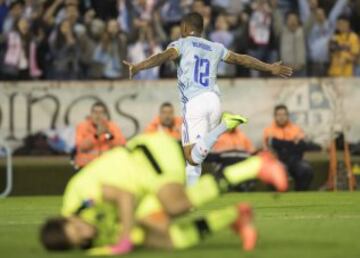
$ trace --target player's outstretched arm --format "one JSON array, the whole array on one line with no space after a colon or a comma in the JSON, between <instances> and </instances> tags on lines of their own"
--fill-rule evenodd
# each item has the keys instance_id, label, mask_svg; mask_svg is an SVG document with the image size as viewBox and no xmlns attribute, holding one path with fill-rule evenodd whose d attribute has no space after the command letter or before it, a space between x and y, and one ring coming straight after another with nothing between
<instances>
[{"instance_id":1,"label":"player's outstretched arm","mask_svg":"<svg viewBox=\"0 0 360 258\"><path fill-rule=\"evenodd\" d=\"M124 60L123 62L129 69L129 78L132 79L139 71L149 69L154 67L159 66L165 62L174 60L178 57L178 53L176 49L174 48L169 48L164 51L158 54L156 54L150 57L139 63L135 64L129 63L130 62Z\"/></svg>"},{"instance_id":2,"label":"player's outstretched arm","mask_svg":"<svg viewBox=\"0 0 360 258\"><path fill-rule=\"evenodd\" d=\"M236 52L229 51L229 53L225 61L226 62L232 64L240 65L246 67L250 69L254 69L260 71L273 73L271 74L285 78L291 77L293 70L290 66L282 65L282 61L271 64L266 63L248 55L244 55L235 53Z\"/></svg>"}]
</instances>

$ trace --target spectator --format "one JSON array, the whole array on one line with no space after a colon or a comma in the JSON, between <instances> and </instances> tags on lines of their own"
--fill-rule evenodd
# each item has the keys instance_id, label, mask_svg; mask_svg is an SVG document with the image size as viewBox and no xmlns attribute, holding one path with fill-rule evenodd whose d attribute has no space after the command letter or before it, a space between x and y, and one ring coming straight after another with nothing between
<instances>
[{"instance_id":1,"label":"spectator","mask_svg":"<svg viewBox=\"0 0 360 258\"><path fill-rule=\"evenodd\" d=\"M38 7L37 3L36 2L38 1L30 0L25 0L24 2L23 17L24 17L30 20L34 15L34 13Z\"/></svg>"},{"instance_id":2,"label":"spectator","mask_svg":"<svg viewBox=\"0 0 360 258\"><path fill-rule=\"evenodd\" d=\"M43 18L45 23L49 25L49 26L53 26L54 25L56 20L55 16L56 12L60 9L60 11L64 0L54 0L51 4L46 10Z\"/></svg>"},{"instance_id":3,"label":"spectator","mask_svg":"<svg viewBox=\"0 0 360 258\"><path fill-rule=\"evenodd\" d=\"M93 53L95 52L96 46L98 46L99 45L101 41L106 28L106 23L101 20L97 18L93 19L87 23L85 23L86 29L86 34L84 38L87 42L86 43L91 45L90 47L92 48L91 53L92 54L91 59L93 59ZM102 72L101 70L101 74L102 76Z\"/></svg>"},{"instance_id":4,"label":"spectator","mask_svg":"<svg viewBox=\"0 0 360 258\"><path fill-rule=\"evenodd\" d=\"M302 14L303 23L305 23L307 36L308 56L310 63L309 71L311 76L320 76L322 77L327 75L329 60L329 42L336 28L336 21L347 3L347 0L338 0L332 9L328 18L326 17L325 10L322 8L318 7L317 2L311 1L308 3L309 0L299 0L300 13Z\"/></svg>"},{"instance_id":5,"label":"spectator","mask_svg":"<svg viewBox=\"0 0 360 258\"><path fill-rule=\"evenodd\" d=\"M126 37L119 29L118 22L114 19L108 21L105 33L103 33L101 41L96 48L94 54L94 61L102 64L103 68L102 74L103 78L110 79L117 79L121 78L124 74L122 60L126 59L125 58L126 48Z\"/></svg>"},{"instance_id":6,"label":"spectator","mask_svg":"<svg viewBox=\"0 0 360 258\"><path fill-rule=\"evenodd\" d=\"M50 47L53 59L53 71L52 78L65 80L78 79L79 77L79 61L80 51L77 40L70 22L71 21L65 20L58 26L58 28L53 38L50 43Z\"/></svg>"},{"instance_id":7,"label":"spectator","mask_svg":"<svg viewBox=\"0 0 360 258\"><path fill-rule=\"evenodd\" d=\"M17 21L15 26L16 28L8 34L7 39L7 47L5 55L4 62L3 73L7 79L26 80L26 79L35 78L39 77L42 73L38 66L37 61L37 47L35 41L32 36L30 32L30 26L28 21L26 18L22 18Z\"/></svg>"},{"instance_id":8,"label":"spectator","mask_svg":"<svg viewBox=\"0 0 360 258\"><path fill-rule=\"evenodd\" d=\"M132 63L136 63L141 61L150 56L161 52L161 47L156 41L154 37L153 30L149 27L142 27L139 31L138 38L135 43L130 45L128 48L128 58ZM159 71L160 71L159 67L154 67L154 68L146 70L141 71L133 78L139 80L153 80L159 78Z\"/></svg>"},{"instance_id":9,"label":"spectator","mask_svg":"<svg viewBox=\"0 0 360 258\"><path fill-rule=\"evenodd\" d=\"M103 72L104 68L102 63L94 60L94 53L98 45L100 45L101 39L107 25L101 20L96 18L86 23L87 29L86 28L87 33L79 37L79 41L81 48L86 50L87 54L83 55L82 63L84 72L84 78L97 79L103 78Z\"/></svg>"},{"instance_id":10,"label":"spectator","mask_svg":"<svg viewBox=\"0 0 360 258\"><path fill-rule=\"evenodd\" d=\"M0 33L4 32L3 31L3 26L8 13L9 12L9 8L7 2L6 4L6 0L0 0Z\"/></svg>"},{"instance_id":11,"label":"spectator","mask_svg":"<svg viewBox=\"0 0 360 258\"><path fill-rule=\"evenodd\" d=\"M73 27L78 21L79 17L78 2L77 0L73 1L66 0L69 2L65 7L64 12L65 12L64 16L61 21L62 21L65 19L67 19Z\"/></svg>"},{"instance_id":12,"label":"spectator","mask_svg":"<svg viewBox=\"0 0 360 258\"><path fill-rule=\"evenodd\" d=\"M181 7L181 1L175 0L169 0L167 1L162 1L160 8L160 15L162 20L166 27L168 23L172 25L172 26L179 23L184 13L184 11Z\"/></svg>"},{"instance_id":13,"label":"spectator","mask_svg":"<svg viewBox=\"0 0 360 258\"><path fill-rule=\"evenodd\" d=\"M319 8L319 4L318 0L298 0L298 5L299 9L300 19L304 26L305 33L308 34L310 29L315 22L316 18L316 13Z\"/></svg>"},{"instance_id":14,"label":"spectator","mask_svg":"<svg viewBox=\"0 0 360 258\"><path fill-rule=\"evenodd\" d=\"M268 61L270 58L271 45L272 23L272 16L270 7L266 0L258 0L252 4L253 11L250 16L249 23L249 34L250 44L248 54L263 61ZM260 73L258 71L250 70L251 77L259 77Z\"/></svg>"},{"instance_id":15,"label":"spectator","mask_svg":"<svg viewBox=\"0 0 360 258\"><path fill-rule=\"evenodd\" d=\"M86 27L88 31L89 30L93 21L95 20L96 14L94 10L95 9L87 9L83 17L83 23L85 27Z\"/></svg>"},{"instance_id":16,"label":"spectator","mask_svg":"<svg viewBox=\"0 0 360 258\"><path fill-rule=\"evenodd\" d=\"M211 32L209 37L211 41L217 42L223 44L226 48L231 49L235 48L234 47L234 38L235 40L234 34L232 34L229 30L229 25L227 19L227 18L224 14L220 14L216 19L215 24L215 31ZM235 75L235 66L227 64L223 62L221 62L218 67L218 75L226 77L233 76Z\"/></svg>"},{"instance_id":17,"label":"spectator","mask_svg":"<svg viewBox=\"0 0 360 258\"><path fill-rule=\"evenodd\" d=\"M50 6L47 9L44 15L44 21L48 24L52 26L57 25L61 23L65 20L68 20L72 26L79 22L79 16L80 18L79 9L79 1L77 0L54 0Z\"/></svg>"},{"instance_id":18,"label":"spectator","mask_svg":"<svg viewBox=\"0 0 360 258\"><path fill-rule=\"evenodd\" d=\"M212 28L211 27L211 21L212 15L211 13L212 11L210 6L207 6L204 0L194 0L192 6L191 5L191 10L192 12L196 12L202 15L204 20L204 33L207 37L208 36Z\"/></svg>"},{"instance_id":19,"label":"spectator","mask_svg":"<svg viewBox=\"0 0 360 258\"><path fill-rule=\"evenodd\" d=\"M281 35L280 48L280 56L282 61L286 64L292 67L294 71L293 75L294 77L298 76L302 77L306 75L306 54L305 39L303 29L300 25L299 20L297 14L293 13L289 13L287 17L286 27L282 31Z\"/></svg>"},{"instance_id":20,"label":"spectator","mask_svg":"<svg viewBox=\"0 0 360 258\"><path fill-rule=\"evenodd\" d=\"M236 48L238 52L243 53L247 49L248 37L247 33L248 33L247 29L248 25L248 16L247 14L242 12L243 13L236 14L238 13L227 13L226 17L229 28L229 30L234 36L235 48Z\"/></svg>"},{"instance_id":21,"label":"spectator","mask_svg":"<svg viewBox=\"0 0 360 258\"><path fill-rule=\"evenodd\" d=\"M284 16L281 9L280 9L278 4L278 0L271 0L270 3L270 5L272 9L272 18L273 22L272 23L272 28L274 32L276 42L278 43L279 40L281 35L282 29L284 25Z\"/></svg>"},{"instance_id":22,"label":"spectator","mask_svg":"<svg viewBox=\"0 0 360 258\"><path fill-rule=\"evenodd\" d=\"M139 29L149 26L152 18L152 14L154 7L154 0L140 0L136 1L126 0L118 0L118 9L119 13L118 20L122 30L127 33L130 39L136 38Z\"/></svg>"},{"instance_id":23,"label":"spectator","mask_svg":"<svg viewBox=\"0 0 360 258\"><path fill-rule=\"evenodd\" d=\"M150 21L152 17L153 9L155 4L155 0L138 0L136 1L131 1L133 2L133 6L138 14L139 14L139 18L144 21Z\"/></svg>"},{"instance_id":24,"label":"spectator","mask_svg":"<svg viewBox=\"0 0 360 258\"><path fill-rule=\"evenodd\" d=\"M17 0L16 0L9 5L9 10L8 8L7 16L4 21L2 31L5 35L6 34L15 29L14 26L17 20L19 20L23 13L24 8L24 4L23 1Z\"/></svg>"},{"instance_id":25,"label":"spectator","mask_svg":"<svg viewBox=\"0 0 360 258\"><path fill-rule=\"evenodd\" d=\"M48 36L49 32L48 28L46 24L43 20L43 16L44 10L43 5L34 5L32 11L32 15L31 20L32 18L31 32L33 36L37 46L37 60L39 67L42 72L41 79L46 79L50 71L49 67L53 66L52 65L52 61L50 57L50 49Z\"/></svg>"},{"instance_id":26,"label":"spectator","mask_svg":"<svg viewBox=\"0 0 360 258\"><path fill-rule=\"evenodd\" d=\"M102 66L93 60L93 55L96 46L93 42L88 35L86 27L82 25L78 24L74 28L77 41L78 41L78 45L81 50L79 53L79 78L83 79L97 79L101 78L102 74L101 70Z\"/></svg>"},{"instance_id":27,"label":"spectator","mask_svg":"<svg viewBox=\"0 0 360 258\"><path fill-rule=\"evenodd\" d=\"M241 128L237 128L233 130L225 133L220 137L215 145L214 144L213 151L216 152L239 151L250 153L254 153L255 149L252 143L248 137L239 129Z\"/></svg>"},{"instance_id":28,"label":"spectator","mask_svg":"<svg viewBox=\"0 0 360 258\"><path fill-rule=\"evenodd\" d=\"M37 62L42 73L40 79L118 79L123 77L123 64L117 60L129 58L136 61L155 53L179 37L180 31L178 26L182 16L191 11L199 12L204 18L205 28L205 37L223 44L228 48L240 53L247 53L269 63L275 62L280 59L280 51L285 51L282 57L296 68L295 76L303 75L306 67L312 76L329 76L330 54L333 62L336 50L330 53L328 45L337 46L329 43L335 31L337 18L342 14L346 14L351 20L351 26L356 33L360 33L359 12L360 0L299 0L295 1L283 0L108 0L101 1L89 0L0 0L0 58L2 62L1 70L5 70L6 75L0 74L6 80L11 69L4 63L8 34L16 30L14 25L21 18L27 18L30 26L29 33L32 42L36 43ZM140 73L136 79L153 79L175 77L175 62L170 62L158 69ZM223 76L253 77L269 75L252 71L245 68L229 66L220 63L219 74ZM299 59L303 59L302 51L292 51L299 48L303 40L296 41L303 30L307 54L305 63L298 64ZM57 35L60 27L68 23L70 28L66 36ZM295 13L299 12L302 24L292 14L286 22L284 15L290 10ZM61 47L54 48L54 41L65 42ZM353 69L345 68L347 71L356 69L355 64L356 55L352 54L355 58L352 62ZM296 46L290 46L287 42L296 42ZM64 76L64 71L69 71L70 76ZM102 32L106 23L106 33ZM287 43L281 44L281 39ZM348 63L344 67L350 67Z\"/></svg>"},{"instance_id":29,"label":"spectator","mask_svg":"<svg viewBox=\"0 0 360 258\"><path fill-rule=\"evenodd\" d=\"M248 34L248 16L245 12L239 13L241 14L229 13L227 15L227 19L229 26L230 31L234 36L234 51L240 53L246 53L248 48L249 39ZM243 67L239 66L235 66L236 74L237 76L242 77L248 77L249 75L249 70Z\"/></svg>"},{"instance_id":30,"label":"spectator","mask_svg":"<svg viewBox=\"0 0 360 258\"><path fill-rule=\"evenodd\" d=\"M263 141L264 149L272 149L277 154L279 159L285 164L289 173L295 181L295 190L301 191L308 190L313 177L313 173L312 169L307 161L303 160L303 156L305 149L304 134L301 128L291 122L290 123L288 108L284 105L277 105L274 110L274 122L268 127L264 131Z\"/></svg>"},{"instance_id":31,"label":"spectator","mask_svg":"<svg viewBox=\"0 0 360 258\"><path fill-rule=\"evenodd\" d=\"M87 29L88 35L96 44L100 42L101 40L101 38L105 30L106 26L105 22L97 18L95 18L88 24Z\"/></svg>"},{"instance_id":32,"label":"spectator","mask_svg":"<svg viewBox=\"0 0 360 258\"><path fill-rule=\"evenodd\" d=\"M96 102L91 108L91 113L89 117L84 121L77 125L76 132L76 153L75 160L76 168L79 169L87 164L94 159L99 156L103 153L117 146L126 144L126 140L123 135L119 127L113 122L108 119L108 114L106 106L101 102Z\"/></svg>"},{"instance_id":33,"label":"spectator","mask_svg":"<svg viewBox=\"0 0 360 258\"><path fill-rule=\"evenodd\" d=\"M160 69L160 73L162 78L175 77L176 77L177 73L177 68L175 62L171 61L167 61L169 62L165 62ZM179 25L174 25L171 29L170 33L170 37L169 40L166 40L163 45L162 47L165 49L171 42L178 40L181 36L181 29Z\"/></svg>"},{"instance_id":34,"label":"spectator","mask_svg":"<svg viewBox=\"0 0 360 258\"><path fill-rule=\"evenodd\" d=\"M340 76L345 77L349 77L354 75L354 66L360 51L360 48L358 36L353 32L351 31L350 26L349 20L343 16L338 19L337 24L337 32L332 38L330 42L331 62L330 64L329 75L335 77Z\"/></svg>"},{"instance_id":35,"label":"spectator","mask_svg":"<svg viewBox=\"0 0 360 258\"><path fill-rule=\"evenodd\" d=\"M247 1L235 0L212 0L211 3L214 8L219 10L224 11L228 13L233 12L240 13L244 8L244 3L242 3Z\"/></svg>"},{"instance_id":36,"label":"spectator","mask_svg":"<svg viewBox=\"0 0 360 258\"><path fill-rule=\"evenodd\" d=\"M174 108L172 104L168 102L164 102L160 107L160 109L159 116L155 117L151 123L149 124L145 130L146 133L150 133L162 131L166 133L174 138L179 141L180 141L181 137L181 131L182 121L181 117L176 117L174 114Z\"/></svg>"}]
</instances>

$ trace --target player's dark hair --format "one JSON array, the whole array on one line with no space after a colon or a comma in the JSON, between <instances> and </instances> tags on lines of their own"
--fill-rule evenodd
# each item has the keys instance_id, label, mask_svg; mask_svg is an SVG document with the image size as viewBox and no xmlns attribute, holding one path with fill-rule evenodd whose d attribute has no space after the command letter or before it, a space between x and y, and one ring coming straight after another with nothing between
<instances>
[{"instance_id":1,"label":"player's dark hair","mask_svg":"<svg viewBox=\"0 0 360 258\"><path fill-rule=\"evenodd\" d=\"M101 101L96 101L91 107L91 112L95 109L93 108L99 107L103 108L105 112L105 114L108 120L109 118L110 120L110 113L106 105Z\"/></svg>"},{"instance_id":2,"label":"player's dark hair","mask_svg":"<svg viewBox=\"0 0 360 258\"><path fill-rule=\"evenodd\" d=\"M276 105L274 109L274 114L275 114L280 110L285 110L288 114L288 109L286 105L282 104L278 104L280 105Z\"/></svg>"},{"instance_id":3,"label":"player's dark hair","mask_svg":"<svg viewBox=\"0 0 360 258\"><path fill-rule=\"evenodd\" d=\"M164 108L168 107L173 108L173 105L169 102L165 102L161 104L160 109L161 110Z\"/></svg>"},{"instance_id":4,"label":"player's dark hair","mask_svg":"<svg viewBox=\"0 0 360 258\"><path fill-rule=\"evenodd\" d=\"M107 109L106 105L102 102L100 101L95 102L91 107L91 111L92 110L96 107L101 107L106 110L107 110Z\"/></svg>"},{"instance_id":5,"label":"player's dark hair","mask_svg":"<svg viewBox=\"0 0 360 258\"><path fill-rule=\"evenodd\" d=\"M60 217L56 218L52 218L46 221L44 225L42 227L40 231L40 240L43 245L47 250L52 251L63 251L68 250L73 248L73 247L67 237L65 231L65 226L67 223L67 219L65 218Z\"/></svg>"},{"instance_id":6,"label":"player's dark hair","mask_svg":"<svg viewBox=\"0 0 360 258\"><path fill-rule=\"evenodd\" d=\"M195 12L192 12L187 14L182 18L182 22L183 22L191 26L196 32L201 33L202 33L204 27L204 23L203 18L199 13Z\"/></svg>"}]
</instances>

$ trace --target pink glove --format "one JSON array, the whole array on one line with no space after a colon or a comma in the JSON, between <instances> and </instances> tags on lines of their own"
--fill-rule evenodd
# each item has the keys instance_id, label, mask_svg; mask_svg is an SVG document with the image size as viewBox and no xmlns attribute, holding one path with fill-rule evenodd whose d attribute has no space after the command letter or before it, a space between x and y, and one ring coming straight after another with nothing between
<instances>
[{"instance_id":1,"label":"pink glove","mask_svg":"<svg viewBox=\"0 0 360 258\"><path fill-rule=\"evenodd\" d=\"M112 254L125 254L130 252L133 250L134 246L129 237L124 237L115 245L111 246L111 250Z\"/></svg>"}]
</instances>

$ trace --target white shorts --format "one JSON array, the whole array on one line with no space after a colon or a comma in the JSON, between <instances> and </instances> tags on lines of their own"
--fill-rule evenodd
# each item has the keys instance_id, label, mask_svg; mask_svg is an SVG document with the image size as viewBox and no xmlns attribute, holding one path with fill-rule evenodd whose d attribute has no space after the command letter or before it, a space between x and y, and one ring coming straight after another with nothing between
<instances>
[{"instance_id":1,"label":"white shorts","mask_svg":"<svg viewBox=\"0 0 360 258\"><path fill-rule=\"evenodd\" d=\"M207 133L213 129L219 124L221 117L221 108L219 96L213 92L205 92L190 99L187 103L183 105L183 114L182 137L182 142L183 146L194 144L196 143L198 139L204 137Z\"/></svg>"}]
</instances>

